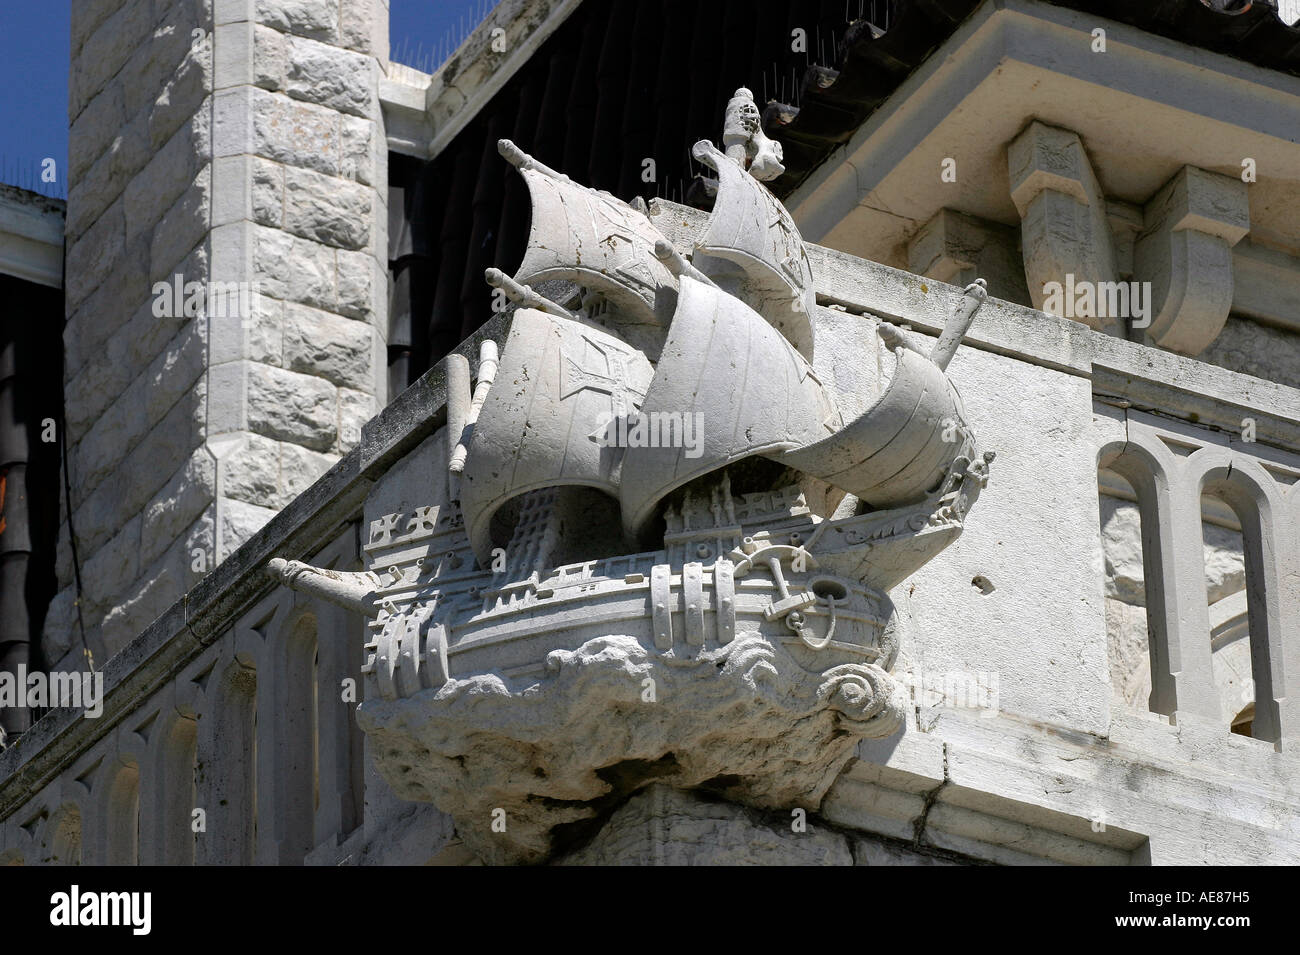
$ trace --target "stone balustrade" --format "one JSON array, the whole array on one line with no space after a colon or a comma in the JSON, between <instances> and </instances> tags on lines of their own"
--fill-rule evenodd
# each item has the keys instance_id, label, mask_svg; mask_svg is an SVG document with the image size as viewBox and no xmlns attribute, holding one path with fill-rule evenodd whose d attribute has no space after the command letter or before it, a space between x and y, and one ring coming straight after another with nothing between
<instances>
[{"instance_id":1,"label":"stone balustrade","mask_svg":"<svg viewBox=\"0 0 1300 955\"><path fill-rule=\"evenodd\" d=\"M362 824L362 739L351 713L360 694L362 628L356 618L333 606L279 589L254 604L171 678L104 733L78 749L62 771L34 791L4 823L4 851L10 861L80 864L300 864L317 848L327 856ZM325 566L349 569L358 564L356 526L349 524L341 535L313 558Z\"/></svg>"}]
</instances>

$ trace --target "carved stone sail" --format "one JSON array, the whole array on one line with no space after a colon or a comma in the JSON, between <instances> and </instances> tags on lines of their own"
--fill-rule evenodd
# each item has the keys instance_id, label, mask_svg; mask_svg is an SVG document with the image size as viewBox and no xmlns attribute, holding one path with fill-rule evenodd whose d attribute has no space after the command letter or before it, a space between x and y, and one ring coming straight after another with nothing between
<instances>
[{"instance_id":1,"label":"carved stone sail","mask_svg":"<svg viewBox=\"0 0 1300 955\"><path fill-rule=\"evenodd\" d=\"M504 503L534 489L567 486L594 487L617 499L624 450L594 434L616 419L637 412L654 374L645 356L614 336L598 328L530 309L516 311L493 386L475 425L472 448L462 479L461 505L471 545L483 566L488 566L494 545L492 520Z\"/></svg>"},{"instance_id":2,"label":"carved stone sail","mask_svg":"<svg viewBox=\"0 0 1300 955\"><path fill-rule=\"evenodd\" d=\"M696 242L692 264L726 291L734 295L768 319L810 362L813 354L812 314L815 298L811 268L802 238L790 214L765 186L707 140L695 144L692 155L718 173L718 194L705 234Z\"/></svg>"},{"instance_id":3,"label":"carved stone sail","mask_svg":"<svg viewBox=\"0 0 1300 955\"><path fill-rule=\"evenodd\" d=\"M864 413L834 433L813 444L781 454L779 461L838 487L879 509L918 503L934 492L951 470L957 457L966 450L968 435L960 398L953 384L936 364L909 348L900 347L895 350L897 362L894 373L882 396Z\"/></svg>"},{"instance_id":4,"label":"carved stone sail","mask_svg":"<svg viewBox=\"0 0 1300 955\"><path fill-rule=\"evenodd\" d=\"M627 448L620 493L625 531L637 537L655 514L656 505L671 491L700 476L752 455L772 455L818 441L832 432L840 420L831 401L809 365L777 331L739 299L687 276L682 276L676 314L642 409L642 418L663 437L663 423L698 414L698 446L686 447L679 441Z\"/></svg>"},{"instance_id":5,"label":"carved stone sail","mask_svg":"<svg viewBox=\"0 0 1300 955\"><path fill-rule=\"evenodd\" d=\"M642 212L606 193L585 187L537 162L508 140L501 140L498 150L516 167L528 186L532 204L532 216L526 252L514 279L524 285L550 280L566 280L601 293L609 302L613 319L620 323L667 327L672 311L677 280L654 254L656 243L665 239Z\"/></svg>"}]
</instances>

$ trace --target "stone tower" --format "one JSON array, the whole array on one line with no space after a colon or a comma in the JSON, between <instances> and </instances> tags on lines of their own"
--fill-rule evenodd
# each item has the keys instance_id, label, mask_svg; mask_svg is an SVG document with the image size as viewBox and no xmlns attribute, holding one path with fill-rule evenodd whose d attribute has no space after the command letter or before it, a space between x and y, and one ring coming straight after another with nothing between
<instances>
[{"instance_id":1,"label":"stone tower","mask_svg":"<svg viewBox=\"0 0 1300 955\"><path fill-rule=\"evenodd\" d=\"M98 664L112 655L357 443L360 427L385 400L386 217L385 140L377 89L387 56L387 4L381 0L88 0L73 9L69 102L71 179L67 221L66 350L67 443L72 507L61 528L58 552L59 589L45 626L44 657L55 664L77 643L73 560L80 564L87 643Z\"/></svg>"}]
</instances>

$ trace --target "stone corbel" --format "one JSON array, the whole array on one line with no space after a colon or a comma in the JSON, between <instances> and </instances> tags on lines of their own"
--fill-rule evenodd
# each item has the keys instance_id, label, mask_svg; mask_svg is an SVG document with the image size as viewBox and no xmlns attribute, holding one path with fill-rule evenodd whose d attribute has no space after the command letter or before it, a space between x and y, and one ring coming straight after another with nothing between
<instances>
[{"instance_id":1,"label":"stone corbel","mask_svg":"<svg viewBox=\"0 0 1300 955\"><path fill-rule=\"evenodd\" d=\"M1218 336L1229 314L1233 296L1232 248L1249 232L1249 210L1246 184L1238 179L1185 165L1144 207L1144 231L1135 244L1134 265L1135 279L1150 283L1151 323L1145 334L1150 344L1189 356L1197 356Z\"/></svg>"},{"instance_id":2,"label":"stone corbel","mask_svg":"<svg viewBox=\"0 0 1300 955\"><path fill-rule=\"evenodd\" d=\"M1049 302L1048 282L1074 286L1081 282L1110 283L1118 279L1106 202L1079 136L1073 132L1034 121L1007 146L1011 196L1021 218L1022 255L1029 294L1035 308L1059 313L1072 311ZM1072 314L1061 314L1111 334L1121 333L1122 323L1118 318ZM1058 295L1057 301L1070 302Z\"/></svg>"}]
</instances>

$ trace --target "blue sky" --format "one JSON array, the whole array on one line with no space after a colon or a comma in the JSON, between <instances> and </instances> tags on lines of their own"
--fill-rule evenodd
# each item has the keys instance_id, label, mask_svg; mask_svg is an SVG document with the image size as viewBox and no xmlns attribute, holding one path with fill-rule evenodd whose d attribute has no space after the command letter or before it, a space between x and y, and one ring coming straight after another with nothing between
<instances>
[{"instance_id":1,"label":"blue sky","mask_svg":"<svg viewBox=\"0 0 1300 955\"><path fill-rule=\"evenodd\" d=\"M0 111L0 182L19 185L50 195L66 197L67 115L67 78L69 59L69 0L0 0ZM492 7L486 0L391 0L390 33L393 58L430 71ZM55 159L56 183L40 181L45 158Z\"/></svg>"},{"instance_id":2,"label":"blue sky","mask_svg":"<svg viewBox=\"0 0 1300 955\"><path fill-rule=\"evenodd\" d=\"M20 185L49 195L66 196L65 170L67 147L67 77L69 54L69 0L0 0L0 88L5 92L0 97L0 182ZM48 157L56 159L56 183L41 183L42 160Z\"/></svg>"}]
</instances>

